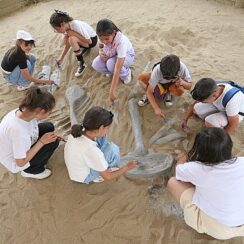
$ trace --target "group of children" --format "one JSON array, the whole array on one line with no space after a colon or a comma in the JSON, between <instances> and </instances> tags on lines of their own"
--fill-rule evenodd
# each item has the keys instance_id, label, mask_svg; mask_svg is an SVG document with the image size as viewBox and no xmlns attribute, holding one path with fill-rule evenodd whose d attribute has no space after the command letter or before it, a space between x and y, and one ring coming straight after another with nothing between
<instances>
[{"instance_id":1,"label":"group of children","mask_svg":"<svg viewBox=\"0 0 244 244\"><path fill-rule=\"evenodd\" d=\"M244 201L244 158L232 156L232 141L228 133L236 129L244 114L244 95L241 90L231 93L234 84L223 81L217 82L209 77L198 80L191 92L192 98L195 100L183 117L180 124L182 131L188 129L187 122L193 114L204 120L205 128L197 134L192 149L179 155L176 168L176 176L171 178L168 183L168 190L184 210L184 216L187 224L201 233L206 233L219 239L225 239L237 236L244 236L244 213L242 205ZM51 112L55 105L55 99L53 95L37 87L30 87L30 83L53 84L52 80L42 80L32 77L36 58L30 52L35 43L31 35L24 31L17 31L16 46L7 51L2 60L1 67L5 80L18 86L18 90L27 89L26 95L18 108L5 115L0 124L0 162L10 171L14 173L21 172L22 177L29 177L39 179L47 178L52 173L46 166L48 160L58 146L62 137L56 134L53 124L48 122L41 123L37 121L46 119ZM130 41L113 22L107 19L102 19L97 23L96 32L86 23L72 18L65 12L55 10L50 19L50 23L54 30L64 35L64 48L57 61L60 65L71 47L78 61L78 69L74 76L79 76L84 72L86 65L83 58L83 54L96 45L99 38L99 55L92 61L92 66L96 71L113 77L109 93L109 101L114 102L117 98L116 90L120 79L127 85L132 79L130 66L134 63L135 53ZM120 155L118 146L107 140L106 135L113 120L113 113L101 107L93 107L85 113L82 125L73 125L64 149L64 158L71 180L83 183L98 182L105 180L114 180L136 166L137 162L133 160L119 169ZM162 117L166 116L158 102L162 100L166 106L172 106L175 96L181 96L185 90L190 90L192 86L190 74L185 64L181 62L178 56L172 54L166 56L152 68L152 72L142 73L139 77L140 83L146 93L138 103L139 107L150 103L156 115Z\"/></svg>"}]
</instances>

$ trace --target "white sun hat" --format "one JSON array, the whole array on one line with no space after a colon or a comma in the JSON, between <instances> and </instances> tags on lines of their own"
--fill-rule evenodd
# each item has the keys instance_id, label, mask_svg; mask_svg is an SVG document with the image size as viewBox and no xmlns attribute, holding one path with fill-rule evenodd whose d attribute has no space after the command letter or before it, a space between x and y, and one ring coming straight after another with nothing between
<instances>
[{"instance_id":1,"label":"white sun hat","mask_svg":"<svg viewBox=\"0 0 244 244\"><path fill-rule=\"evenodd\" d=\"M23 30L18 30L16 35L16 39L18 40L22 39L20 40L29 41L34 41L34 40L30 33L27 32Z\"/></svg>"}]
</instances>

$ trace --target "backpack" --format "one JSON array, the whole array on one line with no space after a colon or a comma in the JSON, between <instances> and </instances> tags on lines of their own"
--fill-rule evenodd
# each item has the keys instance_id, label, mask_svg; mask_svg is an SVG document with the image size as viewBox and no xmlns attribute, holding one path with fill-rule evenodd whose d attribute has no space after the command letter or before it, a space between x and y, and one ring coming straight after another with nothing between
<instances>
[{"instance_id":1,"label":"backpack","mask_svg":"<svg viewBox=\"0 0 244 244\"><path fill-rule=\"evenodd\" d=\"M244 95L244 87L232 81L219 80L215 82L218 84L221 83L230 84L232 87L232 89L231 89L227 92L223 98L222 103L223 107L225 108L227 104L230 100L236 93L241 91ZM240 115L244 116L244 113L243 112L239 112Z\"/></svg>"}]
</instances>

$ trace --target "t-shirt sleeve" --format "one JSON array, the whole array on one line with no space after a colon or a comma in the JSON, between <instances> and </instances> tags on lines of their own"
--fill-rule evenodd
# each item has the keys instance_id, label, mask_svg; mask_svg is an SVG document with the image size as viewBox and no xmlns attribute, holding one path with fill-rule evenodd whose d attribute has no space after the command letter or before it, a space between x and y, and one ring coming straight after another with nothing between
<instances>
[{"instance_id":1,"label":"t-shirt sleeve","mask_svg":"<svg viewBox=\"0 0 244 244\"><path fill-rule=\"evenodd\" d=\"M201 178L202 172L203 171L199 170L201 166L201 165L195 162L188 162L186 163L177 165L176 170L176 179L185 182L189 182L195 185L197 185L200 180L201 182Z\"/></svg>"},{"instance_id":2,"label":"t-shirt sleeve","mask_svg":"<svg viewBox=\"0 0 244 244\"><path fill-rule=\"evenodd\" d=\"M81 25L83 24L73 23L72 29L84 37L84 38L89 39L90 39L90 35L89 35L87 30L86 30L85 26Z\"/></svg>"},{"instance_id":3,"label":"t-shirt sleeve","mask_svg":"<svg viewBox=\"0 0 244 244\"><path fill-rule=\"evenodd\" d=\"M86 163L88 167L99 172L105 171L108 168L108 164L106 160L102 151L98 148L94 151L94 149L93 148L92 153L88 150L85 152L83 156L84 156Z\"/></svg>"},{"instance_id":4,"label":"t-shirt sleeve","mask_svg":"<svg viewBox=\"0 0 244 244\"><path fill-rule=\"evenodd\" d=\"M122 37L120 42L118 46L117 47L116 51L117 53L117 57L120 58L125 58L126 56L127 50L127 46L126 39Z\"/></svg>"},{"instance_id":5,"label":"t-shirt sleeve","mask_svg":"<svg viewBox=\"0 0 244 244\"><path fill-rule=\"evenodd\" d=\"M243 112L241 111L240 110L242 105L240 101L244 100L240 97L244 95L240 92L239 92L233 96L229 101L226 106L226 112L227 116L234 116L238 115L239 112Z\"/></svg>"},{"instance_id":6,"label":"t-shirt sleeve","mask_svg":"<svg viewBox=\"0 0 244 244\"><path fill-rule=\"evenodd\" d=\"M185 81L190 82L191 82L191 78L190 73L188 69L184 63L181 63L181 68L180 66L181 72L181 76Z\"/></svg>"},{"instance_id":7,"label":"t-shirt sleeve","mask_svg":"<svg viewBox=\"0 0 244 244\"><path fill-rule=\"evenodd\" d=\"M149 83L153 88L155 88L158 82L159 82L161 78L160 77L160 71L161 73L160 68L160 64L158 64L153 70L151 74L151 77Z\"/></svg>"},{"instance_id":8,"label":"t-shirt sleeve","mask_svg":"<svg viewBox=\"0 0 244 244\"><path fill-rule=\"evenodd\" d=\"M26 136L21 135L18 130L17 132L16 130L11 132L12 143L13 155L15 159L21 159L26 158L26 155L28 151L31 147L31 139Z\"/></svg>"},{"instance_id":9,"label":"t-shirt sleeve","mask_svg":"<svg viewBox=\"0 0 244 244\"><path fill-rule=\"evenodd\" d=\"M26 69L27 67L27 60L22 56L20 56L18 60L18 64L21 70L22 69Z\"/></svg>"}]
</instances>

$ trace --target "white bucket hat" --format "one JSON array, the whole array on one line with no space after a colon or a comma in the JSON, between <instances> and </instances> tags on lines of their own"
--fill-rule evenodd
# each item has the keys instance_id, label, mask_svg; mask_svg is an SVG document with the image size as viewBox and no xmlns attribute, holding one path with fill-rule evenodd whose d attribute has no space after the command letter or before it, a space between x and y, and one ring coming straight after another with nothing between
<instances>
[{"instance_id":1,"label":"white bucket hat","mask_svg":"<svg viewBox=\"0 0 244 244\"><path fill-rule=\"evenodd\" d=\"M23 30L19 30L18 32L17 30L16 38L17 40L21 40L19 39L26 41L34 41L34 40L30 33L27 32Z\"/></svg>"}]
</instances>

